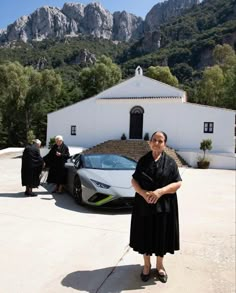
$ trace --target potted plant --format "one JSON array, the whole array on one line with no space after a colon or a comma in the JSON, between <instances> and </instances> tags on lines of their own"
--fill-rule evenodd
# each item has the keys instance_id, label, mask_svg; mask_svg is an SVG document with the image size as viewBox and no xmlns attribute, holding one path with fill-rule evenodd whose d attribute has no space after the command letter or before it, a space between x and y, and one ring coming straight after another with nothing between
<instances>
[{"instance_id":1,"label":"potted plant","mask_svg":"<svg viewBox=\"0 0 236 293\"><path fill-rule=\"evenodd\" d=\"M121 137L121 140L126 140L126 135L123 133Z\"/></svg>"},{"instance_id":2,"label":"potted plant","mask_svg":"<svg viewBox=\"0 0 236 293\"><path fill-rule=\"evenodd\" d=\"M204 151L203 152L203 157L199 157L198 161L197 162L198 168L205 169L209 168L210 162L209 158L206 157L206 152L207 150L211 150L212 148L212 140L210 139L203 139L201 143L200 144L200 150Z\"/></svg>"},{"instance_id":3,"label":"potted plant","mask_svg":"<svg viewBox=\"0 0 236 293\"><path fill-rule=\"evenodd\" d=\"M144 138L145 141L149 141L149 133L145 133Z\"/></svg>"}]
</instances>

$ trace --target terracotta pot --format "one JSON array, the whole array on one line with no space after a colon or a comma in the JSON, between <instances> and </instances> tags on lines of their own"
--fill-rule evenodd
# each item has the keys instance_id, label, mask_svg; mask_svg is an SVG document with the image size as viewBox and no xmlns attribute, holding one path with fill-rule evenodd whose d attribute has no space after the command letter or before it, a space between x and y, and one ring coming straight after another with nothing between
<instances>
[{"instance_id":1,"label":"terracotta pot","mask_svg":"<svg viewBox=\"0 0 236 293\"><path fill-rule=\"evenodd\" d=\"M208 169L210 164L210 162L208 161L199 161L197 162L198 168L203 169Z\"/></svg>"}]
</instances>

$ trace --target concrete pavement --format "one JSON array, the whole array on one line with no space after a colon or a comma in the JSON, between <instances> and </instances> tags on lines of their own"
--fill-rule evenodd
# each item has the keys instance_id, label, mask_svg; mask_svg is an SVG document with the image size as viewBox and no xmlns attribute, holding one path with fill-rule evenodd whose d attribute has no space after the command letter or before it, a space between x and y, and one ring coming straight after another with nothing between
<instances>
[{"instance_id":1,"label":"concrete pavement","mask_svg":"<svg viewBox=\"0 0 236 293\"><path fill-rule=\"evenodd\" d=\"M163 284L156 280L154 269L156 260L153 256L153 274L151 279L146 283L141 282L139 276L142 266L142 256L132 251L128 246L130 221L130 211L106 211L78 206L68 194L56 195L49 194L52 187L40 186L37 192L39 197L25 197L20 179L20 172L21 160L18 153L0 154L0 272L0 293L60 293L69 292L110 293L127 292L131 293L148 292L157 292L180 293L184 292L197 293L235 293L235 171L225 170L180 168L184 184L178 192L180 218L181 250L173 255L168 254L165 258L165 266L169 276L168 282Z\"/></svg>"}]
</instances>

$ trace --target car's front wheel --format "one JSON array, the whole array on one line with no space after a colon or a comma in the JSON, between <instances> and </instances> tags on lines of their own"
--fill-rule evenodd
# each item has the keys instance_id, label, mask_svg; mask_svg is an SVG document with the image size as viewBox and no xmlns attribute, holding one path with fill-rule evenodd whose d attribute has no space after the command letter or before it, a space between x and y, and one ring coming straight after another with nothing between
<instances>
[{"instance_id":1,"label":"car's front wheel","mask_svg":"<svg viewBox=\"0 0 236 293\"><path fill-rule=\"evenodd\" d=\"M74 180L74 184L73 193L75 200L79 205L82 205L83 204L82 197L82 189L81 182L78 176L76 176Z\"/></svg>"}]
</instances>

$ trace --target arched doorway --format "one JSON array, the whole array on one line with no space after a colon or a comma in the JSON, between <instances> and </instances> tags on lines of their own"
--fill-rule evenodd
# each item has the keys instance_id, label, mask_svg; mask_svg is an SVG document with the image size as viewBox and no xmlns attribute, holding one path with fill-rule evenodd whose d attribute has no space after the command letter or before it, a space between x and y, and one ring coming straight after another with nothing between
<instances>
[{"instance_id":1,"label":"arched doorway","mask_svg":"<svg viewBox=\"0 0 236 293\"><path fill-rule=\"evenodd\" d=\"M143 133L143 116L144 110L143 108L139 106L136 106L132 108L130 112L130 133L129 138L132 139L142 139Z\"/></svg>"}]
</instances>

